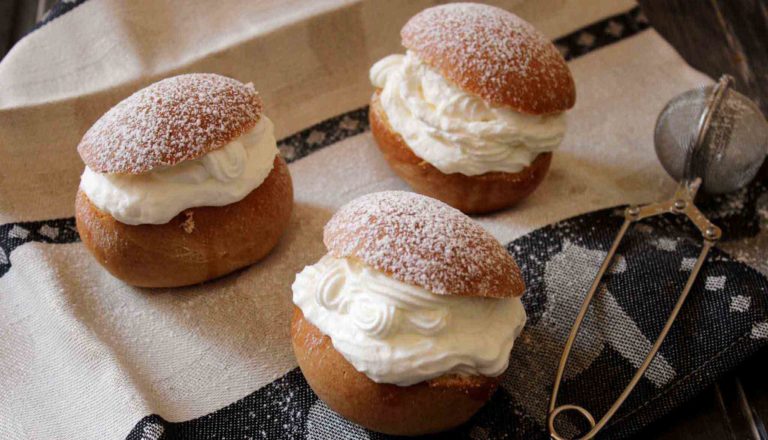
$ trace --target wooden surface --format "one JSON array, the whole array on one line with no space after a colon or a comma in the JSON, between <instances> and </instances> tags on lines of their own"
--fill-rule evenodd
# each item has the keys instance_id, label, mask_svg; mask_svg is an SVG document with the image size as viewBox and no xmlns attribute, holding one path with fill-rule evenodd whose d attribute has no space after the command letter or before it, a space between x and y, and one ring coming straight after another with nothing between
<instances>
[{"instance_id":1,"label":"wooden surface","mask_svg":"<svg viewBox=\"0 0 768 440\"><path fill-rule=\"evenodd\" d=\"M644 13L654 28L677 49L690 65L715 79L725 72L733 75L736 80L735 88L757 102L764 114L768 115L768 2L757 0L639 0ZM651 426L637 437L642 439L687 440L731 439L748 440L755 439L768 440L765 425L768 421L768 350L764 350L735 372L726 376L700 396Z\"/></svg>"},{"instance_id":2,"label":"wooden surface","mask_svg":"<svg viewBox=\"0 0 768 440\"><path fill-rule=\"evenodd\" d=\"M13 45L17 41L30 31L37 22L42 19L43 15L57 0L0 0L0 60L4 57L7 52Z\"/></svg>"},{"instance_id":3,"label":"wooden surface","mask_svg":"<svg viewBox=\"0 0 768 440\"><path fill-rule=\"evenodd\" d=\"M639 0L643 10L653 26L678 50L688 63L714 78L728 72L736 78L736 88L757 102L768 115L768 1L750 0ZM768 440L765 423L768 423L768 350L764 350L736 371L721 379L698 397L640 433L637 439L688 440L733 439L746 440L755 439ZM32 27L54 0L0 0L0 57Z\"/></svg>"},{"instance_id":4,"label":"wooden surface","mask_svg":"<svg viewBox=\"0 0 768 440\"><path fill-rule=\"evenodd\" d=\"M764 114L768 114L768 33L768 2L761 0L640 0L639 2L654 28L676 48L689 64L715 78L724 73L728 73L736 77L736 89L755 100L761 108Z\"/></svg>"}]
</instances>

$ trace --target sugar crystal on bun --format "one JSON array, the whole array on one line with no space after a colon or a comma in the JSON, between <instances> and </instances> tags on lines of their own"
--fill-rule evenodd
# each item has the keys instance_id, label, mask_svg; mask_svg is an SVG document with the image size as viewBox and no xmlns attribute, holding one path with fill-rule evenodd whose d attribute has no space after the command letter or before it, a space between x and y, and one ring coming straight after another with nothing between
<instances>
[{"instance_id":1,"label":"sugar crystal on bun","mask_svg":"<svg viewBox=\"0 0 768 440\"><path fill-rule=\"evenodd\" d=\"M401 34L403 45L464 90L479 96L494 105L507 106L524 113L543 114L562 112L572 107L575 102L575 85L565 61L554 45L530 24L513 14L500 8L487 5L471 3L455 3L428 8L412 17L402 29Z\"/></svg>"},{"instance_id":2,"label":"sugar crystal on bun","mask_svg":"<svg viewBox=\"0 0 768 440\"><path fill-rule=\"evenodd\" d=\"M525 287L519 269L514 260L497 240L478 224L459 211L437 200L414 193L398 191L387 191L362 196L343 206L324 227L324 242L330 254L337 258L356 258L400 281L418 286L437 294L492 297L501 298L521 295Z\"/></svg>"},{"instance_id":3,"label":"sugar crystal on bun","mask_svg":"<svg viewBox=\"0 0 768 440\"><path fill-rule=\"evenodd\" d=\"M78 146L78 151L86 165L95 172L104 173L141 174L163 166L172 166L181 162L198 158L225 145L255 126L262 116L263 103L253 86L216 74L194 73L167 78L138 91L119 103L102 116L87 132Z\"/></svg>"}]
</instances>

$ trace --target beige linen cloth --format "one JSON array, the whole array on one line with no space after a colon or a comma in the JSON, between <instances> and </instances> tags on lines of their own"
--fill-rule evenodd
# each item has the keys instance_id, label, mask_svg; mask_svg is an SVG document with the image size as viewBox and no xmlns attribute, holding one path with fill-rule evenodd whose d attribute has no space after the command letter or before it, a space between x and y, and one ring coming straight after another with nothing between
<instances>
[{"instance_id":1,"label":"beige linen cloth","mask_svg":"<svg viewBox=\"0 0 768 440\"><path fill-rule=\"evenodd\" d=\"M79 244L26 243L5 256L13 265L0 279L0 439L124 438L139 419L154 412L171 421L185 420L212 412L256 390L295 367L288 332L294 274L323 255L322 226L340 205L362 194L380 190L408 188L387 168L368 131L325 148L290 164L295 187L295 209L290 227L276 250L259 264L207 284L183 289L145 290L127 286L104 271ZM409 16L435 2L419 0L239 1L196 2L91 0L21 40L0 64L0 224L71 217L82 164L74 148L85 131L105 110L137 89L159 79L183 72L215 72L256 84L280 138L366 103L372 90L368 80L368 66L384 55L400 51L399 30ZM573 215L628 202L646 202L668 195L674 184L655 159L652 142L654 119L667 100L686 89L711 81L689 67L652 29L570 62L577 86L577 105L568 115L569 132L542 187L518 208L477 219L503 243L542 226ZM632 2L608 0L493 1L519 14L553 38L634 6Z\"/></svg>"}]
</instances>

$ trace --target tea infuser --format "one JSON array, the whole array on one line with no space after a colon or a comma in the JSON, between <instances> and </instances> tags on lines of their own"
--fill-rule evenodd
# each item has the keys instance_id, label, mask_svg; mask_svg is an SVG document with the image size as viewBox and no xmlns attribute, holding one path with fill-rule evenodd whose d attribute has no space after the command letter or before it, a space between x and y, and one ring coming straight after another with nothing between
<instances>
[{"instance_id":1,"label":"tea infuser","mask_svg":"<svg viewBox=\"0 0 768 440\"><path fill-rule=\"evenodd\" d=\"M715 85L688 91L673 98L665 107L657 119L654 137L655 149L660 162L668 173L680 183L670 200L639 206L630 206L624 210L624 221L609 250L586 296L565 344L556 375L550 401L547 423L550 435L555 440L569 440L557 432L554 421L561 412L577 411L590 423L590 430L577 440L591 440L611 419L636 386L655 357L684 303L710 250L721 236L721 229L709 221L693 202L700 187L711 193L728 193L742 188L754 178L768 153L768 124L757 106L748 98L732 89L733 77L724 74ZM668 213L687 216L703 236L703 246L672 311L648 354L624 390L598 422L585 407L573 404L557 405L557 399L564 372L571 350L593 298L624 236L633 222Z\"/></svg>"}]
</instances>

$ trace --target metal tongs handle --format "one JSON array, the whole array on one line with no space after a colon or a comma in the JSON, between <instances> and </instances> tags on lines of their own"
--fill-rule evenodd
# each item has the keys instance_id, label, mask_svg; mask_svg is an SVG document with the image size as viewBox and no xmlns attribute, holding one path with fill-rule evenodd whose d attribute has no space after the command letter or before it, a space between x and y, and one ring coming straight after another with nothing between
<instances>
[{"instance_id":1,"label":"metal tongs handle","mask_svg":"<svg viewBox=\"0 0 768 440\"><path fill-rule=\"evenodd\" d=\"M569 440L557 432L554 421L560 413L570 410L579 412L589 422L591 429L577 440L591 440L609 422L636 386L655 357L682 307L710 250L721 236L721 230L709 221L694 204L696 194L702 182L701 178L695 175L701 171L693 166L695 156L703 146L714 113L720 105L726 91L734 79L726 75L721 78L712 93L704 110L700 116L697 136L692 145L686 160L684 176L671 200L641 206L631 206L626 209L624 215L625 219L602 264L586 296L565 344L556 375L550 401L547 423L550 436L555 440ZM580 327L587 313L593 298L624 236L632 223L667 213L687 216L703 236L704 244L681 293L670 315L648 354L626 387L600 420L596 421L592 414L581 406L570 404L557 406L557 399L565 368Z\"/></svg>"}]
</instances>

